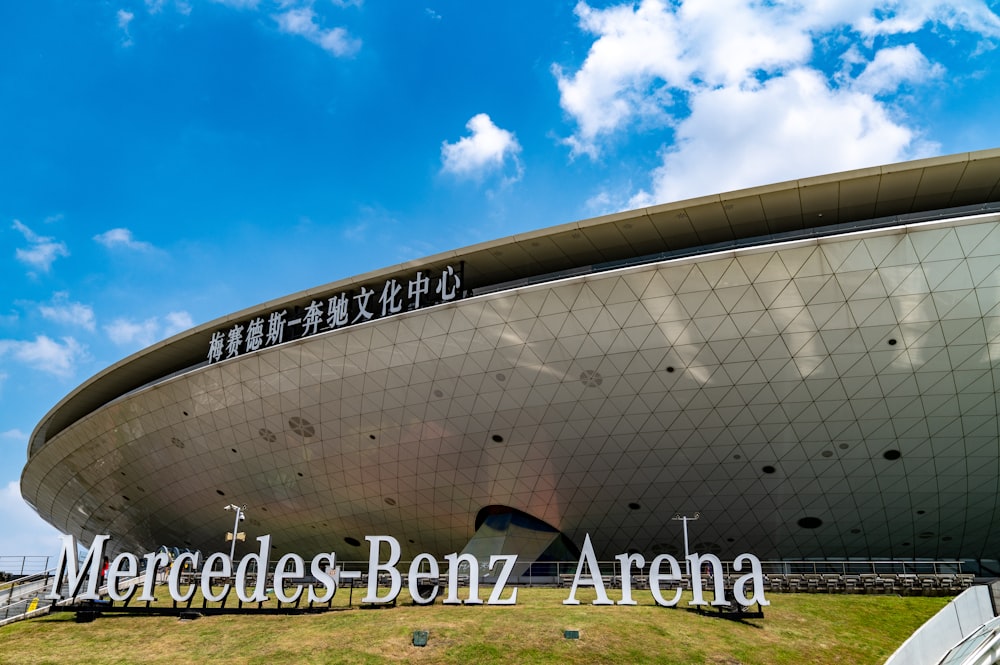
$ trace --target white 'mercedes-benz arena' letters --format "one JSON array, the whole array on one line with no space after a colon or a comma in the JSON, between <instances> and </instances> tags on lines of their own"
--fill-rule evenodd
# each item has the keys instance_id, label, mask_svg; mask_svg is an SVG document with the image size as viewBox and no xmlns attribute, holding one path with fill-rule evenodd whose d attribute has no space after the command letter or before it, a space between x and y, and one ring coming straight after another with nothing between
<instances>
[{"instance_id":1,"label":"white 'mercedes-benz arena' letters","mask_svg":"<svg viewBox=\"0 0 1000 665\"><path fill-rule=\"evenodd\" d=\"M114 601L127 603L141 585L140 601L155 601L154 591L161 572L166 572L167 589L172 600L183 604L191 601L198 587L208 602L224 602L233 588L242 603L261 603L269 600L266 570L270 570L271 535L258 536L259 551L244 555L236 567L227 553L215 552L202 561L200 552L184 552L172 561L166 552L144 554L145 569L142 573L137 554L119 553L107 568L107 595ZM307 578L304 558L294 552L282 555L273 571L273 596L281 603L297 603L305 590L309 603L330 603L342 581L361 578L361 571L340 571L334 552L319 552L312 558ZM516 605L517 587L503 597L517 560L516 555L492 555L484 568L471 553L445 555L448 566L446 594L442 603L452 605L482 605L479 590L481 570L493 571L500 564L486 605ZM46 599L63 600L61 589L65 578L67 590L65 597L92 600L100 599L101 569L110 535L96 536L78 569L76 537L64 534L51 590ZM579 586L593 587L596 595L593 605L637 605L632 593L633 570L643 571L647 558L638 553L616 555L621 571L621 599L616 602L609 598L591 539L586 534L569 595L563 605L579 605L576 595ZM400 542L392 536L365 536L371 547L367 571L367 592L360 602L374 604L394 603L403 587L403 576L398 567L401 555ZM688 553L685 559L691 572L692 605L730 606L724 583L724 565L715 554ZM672 555L662 554L651 560L648 575L649 590L656 604L670 608L680 602L682 576L679 562ZM732 595L738 605L770 605L764 594L764 576L760 559L746 552L733 561L734 572L745 572L733 584ZM438 593L439 561L424 552L413 559L407 571L407 586L412 599L419 604L433 603ZM706 567L713 585L711 602L705 600L701 570ZM461 568L466 567L468 595L464 600L459 595ZM388 580L388 590L379 595L379 580ZM189 581L181 575L190 570L198 581ZM664 597L664 584L673 594ZM423 590L420 581L429 583Z\"/></svg>"}]
</instances>

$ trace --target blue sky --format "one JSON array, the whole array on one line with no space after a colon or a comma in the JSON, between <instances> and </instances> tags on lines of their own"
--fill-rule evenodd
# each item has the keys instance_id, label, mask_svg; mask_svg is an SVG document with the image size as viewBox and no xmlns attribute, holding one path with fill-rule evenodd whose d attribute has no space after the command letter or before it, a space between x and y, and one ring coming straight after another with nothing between
<instances>
[{"instance_id":1,"label":"blue sky","mask_svg":"<svg viewBox=\"0 0 1000 665\"><path fill-rule=\"evenodd\" d=\"M76 386L105 367L166 336L268 299L385 266L490 239L620 210L783 180L940 154L1000 147L1000 3L975 0L824 0L810 3L730 0L584 4L511 0L503 3L303 0L34 0L0 3L0 436L0 556L55 552L55 533L21 501L18 484L29 434L43 415Z\"/></svg>"}]
</instances>

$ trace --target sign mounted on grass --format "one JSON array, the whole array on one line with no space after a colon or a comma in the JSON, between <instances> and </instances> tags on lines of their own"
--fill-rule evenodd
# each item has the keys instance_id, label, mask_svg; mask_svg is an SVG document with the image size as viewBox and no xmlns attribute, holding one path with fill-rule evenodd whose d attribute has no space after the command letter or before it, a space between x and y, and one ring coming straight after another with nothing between
<instances>
[{"instance_id":1,"label":"sign mounted on grass","mask_svg":"<svg viewBox=\"0 0 1000 665\"><path fill-rule=\"evenodd\" d=\"M319 552L309 562L297 553L288 553L276 560L271 578L257 571L271 571L271 535L258 537L259 551L234 562L226 552L216 552L203 559L200 552L184 552L172 561L167 552L147 553L141 557L125 551L107 564L106 576L107 592L112 601L128 602L141 590L138 601L155 601L154 589L165 580L170 597L178 603L189 603L199 589L206 601L223 603L233 590L242 603L266 603L269 588L280 603L297 603L304 597L311 603L330 603L342 581L361 579L362 571L342 571L337 565L336 552ZM492 555L484 566L474 555L453 553L444 557L447 566L444 605L515 605L518 589L508 584L517 559L516 555ZM711 572L713 599L706 601L701 574L690 575L692 598L688 605L730 607L729 591L738 606L769 605L764 594L764 578L760 559L747 552L736 557L732 569L741 574L727 590L722 562L715 554L688 553L684 562L688 571L701 571L706 565ZM97 535L78 568L76 537L62 536L63 543L48 599L61 600L64 577L68 596L84 600L99 600L103 563L110 535ZM616 555L621 571L621 598L615 602L608 595L589 534L585 538L568 597L563 601L563 605L579 605L576 595L579 587L593 587L595 594L594 605L637 605L633 597L633 574L641 574L648 562L640 553ZM400 568L401 548L398 540L390 536L365 536L371 548L367 570L367 592L360 602L372 604L395 603L405 580ZM657 604L667 607L678 605L681 597L682 566L674 556L662 554L650 560L647 574L649 591ZM424 552L413 559L407 569L406 584L414 602L427 605L437 600L442 576L438 560ZM480 595L480 575L491 574L489 594L485 602ZM467 567L467 579L459 579L463 564ZM184 575L185 570L197 571L194 575ZM463 599L460 587L467 590Z\"/></svg>"}]
</instances>

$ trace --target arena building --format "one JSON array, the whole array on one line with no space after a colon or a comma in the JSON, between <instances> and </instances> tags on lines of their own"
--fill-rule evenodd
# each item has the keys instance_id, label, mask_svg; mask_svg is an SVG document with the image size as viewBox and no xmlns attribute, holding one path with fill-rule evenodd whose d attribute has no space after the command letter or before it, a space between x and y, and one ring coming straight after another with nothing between
<instances>
[{"instance_id":1,"label":"arena building","mask_svg":"<svg viewBox=\"0 0 1000 665\"><path fill-rule=\"evenodd\" d=\"M86 541L108 533L117 547L141 552L165 544L217 552L233 522L224 504L246 505L248 538L270 533L277 552L336 551L340 559L366 559L365 535L388 534L401 540L404 559L425 551L440 556L467 548L517 552L529 560L571 551L589 533L600 558L631 550L648 554L684 552L678 514L702 518L690 525L692 549L729 558L747 550L763 558L1000 559L1000 395L1000 149L810 178L625 212L489 242L317 287L212 321L128 357L82 384L48 413L31 436L21 493L47 522Z\"/></svg>"}]
</instances>

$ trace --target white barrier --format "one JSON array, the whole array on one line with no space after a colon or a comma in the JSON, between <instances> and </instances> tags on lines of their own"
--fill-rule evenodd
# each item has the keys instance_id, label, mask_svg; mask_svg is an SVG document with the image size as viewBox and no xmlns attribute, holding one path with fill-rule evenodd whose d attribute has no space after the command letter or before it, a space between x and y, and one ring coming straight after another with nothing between
<instances>
[{"instance_id":1,"label":"white barrier","mask_svg":"<svg viewBox=\"0 0 1000 665\"><path fill-rule=\"evenodd\" d=\"M949 651L995 616L988 586L978 585L968 589L956 597L912 634L889 659L885 661L885 665L937 665Z\"/></svg>"}]
</instances>

